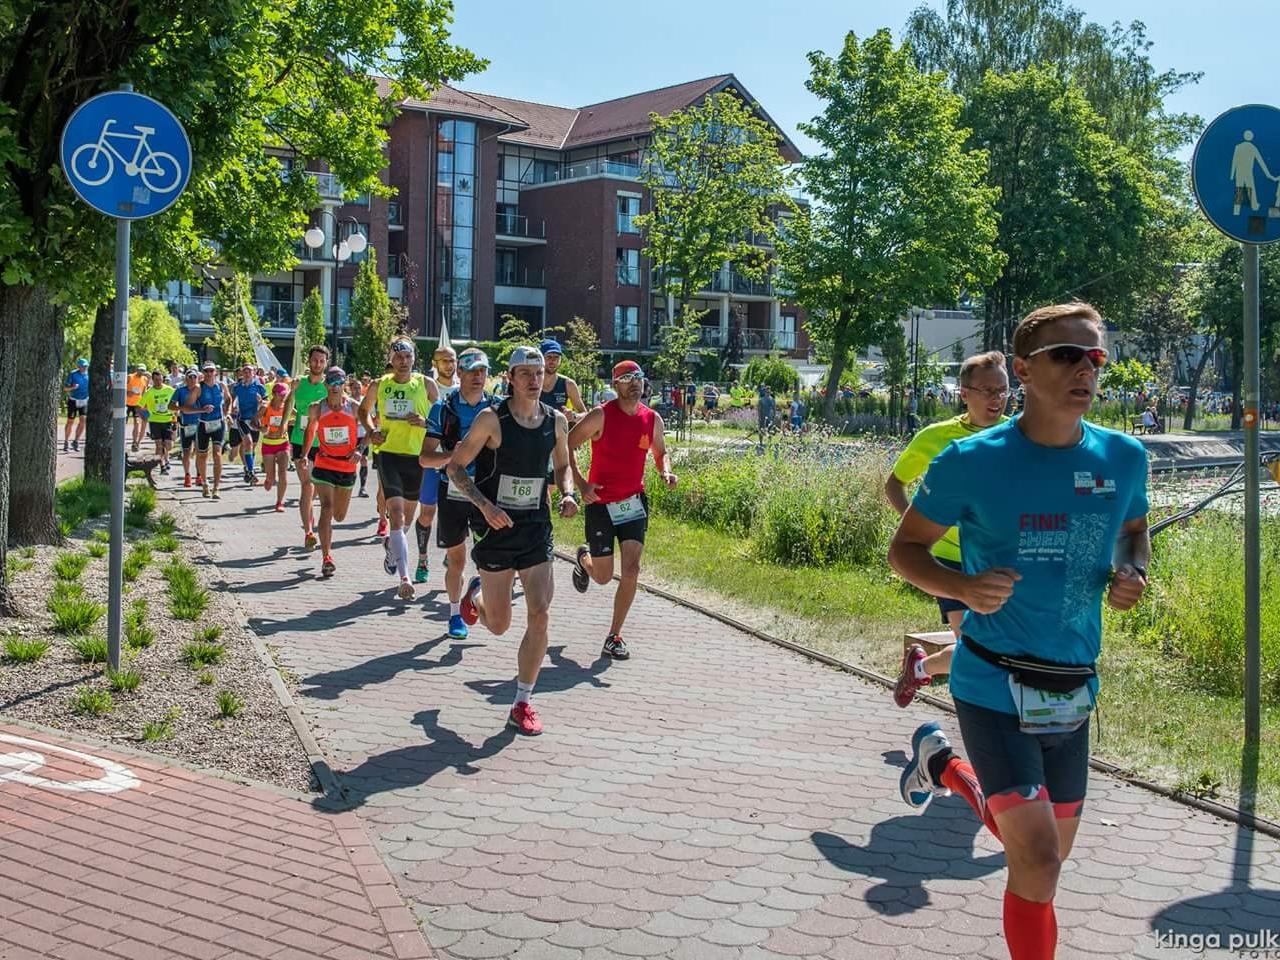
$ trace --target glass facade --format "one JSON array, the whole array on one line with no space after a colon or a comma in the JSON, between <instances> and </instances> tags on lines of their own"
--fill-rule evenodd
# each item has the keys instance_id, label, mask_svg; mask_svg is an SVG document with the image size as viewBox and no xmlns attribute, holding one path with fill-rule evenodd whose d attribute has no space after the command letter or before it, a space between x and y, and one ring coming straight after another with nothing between
<instances>
[{"instance_id":1,"label":"glass facade","mask_svg":"<svg viewBox=\"0 0 1280 960\"><path fill-rule=\"evenodd\" d=\"M614 341L616 345L638 345L639 341L638 316L638 308L634 306L624 306L616 305L614 312Z\"/></svg>"},{"instance_id":2,"label":"glass facade","mask_svg":"<svg viewBox=\"0 0 1280 960\"><path fill-rule=\"evenodd\" d=\"M475 122L462 120L440 120L436 135L436 179L434 216L435 268L433 280L433 319L446 318L451 337L471 338L474 334L476 199L477 142ZM429 321L428 330L439 329Z\"/></svg>"}]
</instances>

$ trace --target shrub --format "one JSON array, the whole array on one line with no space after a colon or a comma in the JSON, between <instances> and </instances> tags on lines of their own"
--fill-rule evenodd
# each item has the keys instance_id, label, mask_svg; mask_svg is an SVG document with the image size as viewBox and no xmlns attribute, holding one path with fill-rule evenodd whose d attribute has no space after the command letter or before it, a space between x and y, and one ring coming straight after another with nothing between
<instances>
[{"instance_id":1,"label":"shrub","mask_svg":"<svg viewBox=\"0 0 1280 960\"><path fill-rule=\"evenodd\" d=\"M168 594L171 612L174 617L181 620L196 621L202 616L208 606L209 598L208 592L201 587L193 568L174 557L162 571L168 583Z\"/></svg>"},{"instance_id":2,"label":"shrub","mask_svg":"<svg viewBox=\"0 0 1280 960\"><path fill-rule=\"evenodd\" d=\"M124 631L126 645L133 650L138 650L150 647L155 642L155 633L153 629L141 623L133 623L125 622Z\"/></svg>"},{"instance_id":3,"label":"shrub","mask_svg":"<svg viewBox=\"0 0 1280 960\"><path fill-rule=\"evenodd\" d=\"M49 649L50 643L47 639L39 638L25 638L17 636L5 636L4 641L4 655L7 660L14 663L29 663L39 661Z\"/></svg>"},{"instance_id":4,"label":"shrub","mask_svg":"<svg viewBox=\"0 0 1280 960\"><path fill-rule=\"evenodd\" d=\"M197 681L200 686L210 686L215 682L215 678L212 672L206 669L201 671L197 676Z\"/></svg>"},{"instance_id":5,"label":"shrub","mask_svg":"<svg viewBox=\"0 0 1280 960\"><path fill-rule=\"evenodd\" d=\"M176 519L172 514L165 512L156 516L151 525L157 534L173 534L176 529Z\"/></svg>"},{"instance_id":6,"label":"shrub","mask_svg":"<svg viewBox=\"0 0 1280 960\"><path fill-rule=\"evenodd\" d=\"M217 643L222 635L224 629L220 626L215 625L198 630L193 639L199 642L210 644Z\"/></svg>"},{"instance_id":7,"label":"shrub","mask_svg":"<svg viewBox=\"0 0 1280 960\"><path fill-rule=\"evenodd\" d=\"M25 559L11 553L6 556L5 563L5 574L6 580L13 580L18 573L24 572L30 569L34 566L34 561L29 559Z\"/></svg>"},{"instance_id":8,"label":"shrub","mask_svg":"<svg viewBox=\"0 0 1280 960\"><path fill-rule=\"evenodd\" d=\"M142 675L138 670L130 668L125 668L115 671L107 670L108 683L112 691L118 693L135 691L142 681Z\"/></svg>"},{"instance_id":9,"label":"shrub","mask_svg":"<svg viewBox=\"0 0 1280 960\"><path fill-rule=\"evenodd\" d=\"M157 534L153 537L151 542L153 547L160 552L173 553L179 548L179 542L176 536L171 533L162 533Z\"/></svg>"},{"instance_id":10,"label":"shrub","mask_svg":"<svg viewBox=\"0 0 1280 960\"><path fill-rule=\"evenodd\" d=\"M194 669L199 669L220 663L226 650L222 644L196 640L189 643L184 646L182 654L185 661Z\"/></svg>"},{"instance_id":11,"label":"shrub","mask_svg":"<svg viewBox=\"0 0 1280 960\"><path fill-rule=\"evenodd\" d=\"M109 549L107 544L94 541L87 544L86 551L92 558L102 558L108 555Z\"/></svg>"},{"instance_id":12,"label":"shrub","mask_svg":"<svg viewBox=\"0 0 1280 960\"><path fill-rule=\"evenodd\" d=\"M106 662L108 654L108 646L106 637L81 635L70 637L69 642L81 662L90 663L90 664Z\"/></svg>"},{"instance_id":13,"label":"shrub","mask_svg":"<svg viewBox=\"0 0 1280 960\"><path fill-rule=\"evenodd\" d=\"M107 611L104 605L80 598L73 598L52 603L53 625L55 632L65 635L82 635L87 633Z\"/></svg>"},{"instance_id":14,"label":"shrub","mask_svg":"<svg viewBox=\"0 0 1280 960\"><path fill-rule=\"evenodd\" d=\"M92 537L93 542L104 544L108 544L110 541L110 532L104 529L94 530Z\"/></svg>"},{"instance_id":15,"label":"shrub","mask_svg":"<svg viewBox=\"0 0 1280 960\"><path fill-rule=\"evenodd\" d=\"M134 543L122 564L122 575L125 582L134 582L150 562L152 558L151 546L144 542Z\"/></svg>"},{"instance_id":16,"label":"shrub","mask_svg":"<svg viewBox=\"0 0 1280 960\"><path fill-rule=\"evenodd\" d=\"M155 509L157 500L155 491L148 485L134 485L131 490L125 513L125 522L127 526L136 528L145 527L151 514Z\"/></svg>"},{"instance_id":17,"label":"shrub","mask_svg":"<svg viewBox=\"0 0 1280 960\"><path fill-rule=\"evenodd\" d=\"M71 600L82 599L84 590L83 585L75 582L56 581L46 602L47 608L52 614L59 605Z\"/></svg>"},{"instance_id":18,"label":"shrub","mask_svg":"<svg viewBox=\"0 0 1280 960\"><path fill-rule=\"evenodd\" d=\"M229 718L238 716L242 712L244 704L235 694L227 690L218 692L216 699L219 716Z\"/></svg>"},{"instance_id":19,"label":"shrub","mask_svg":"<svg viewBox=\"0 0 1280 960\"><path fill-rule=\"evenodd\" d=\"M79 691L71 700L71 706L74 712L94 716L101 716L110 712L115 704L110 691L85 688Z\"/></svg>"},{"instance_id":20,"label":"shrub","mask_svg":"<svg viewBox=\"0 0 1280 960\"><path fill-rule=\"evenodd\" d=\"M69 552L64 552L57 557L53 566L55 577L60 580L67 581L73 581L78 579L90 561L88 554Z\"/></svg>"},{"instance_id":21,"label":"shrub","mask_svg":"<svg viewBox=\"0 0 1280 960\"><path fill-rule=\"evenodd\" d=\"M77 477L67 481L58 486L55 495L55 509L60 529L65 535L69 535L87 519L108 514L110 507L110 483Z\"/></svg>"},{"instance_id":22,"label":"shrub","mask_svg":"<svg viewBox=\"0 0 1280 960\"><path fill-rule=\"evenodd\" d=\"M729 457L694 453L680 463L681 482L676 488L667 488L650 468L647 486L651 509L737 533L749 532L755 518L755 512L763 484L763 461L755 457Z\"/></svg>"},{"instance_id":23,"label":"shrub","mask_svg":"<svg viewBox=\"0 0 1280 960\"><path fill-rule=\"evenodd\" d=\"M170 738L173 734L173 725L180 716L180 710L175 706L170 709L163 718L147 722L144 726L141 734L142 740L150 742Z\"/></svg>"}]
</instances>

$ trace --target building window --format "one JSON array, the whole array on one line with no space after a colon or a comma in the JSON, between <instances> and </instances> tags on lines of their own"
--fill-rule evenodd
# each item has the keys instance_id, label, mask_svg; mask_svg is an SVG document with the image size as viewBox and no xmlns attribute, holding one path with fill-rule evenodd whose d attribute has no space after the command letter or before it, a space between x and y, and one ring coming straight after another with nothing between
<instances>
[{"instance_id":1,"label":"building window","mask_svg":"<svg viewBox=\"0 0 1280 960\"><path fill-rule=\"evenodd\" d=\"M348 263L360 263L367 259L369 254L369 248L367 244L359 253L351 252ZM365 223L357 223L350 226L350 231L348 235L358 233L367 239L369 235L369 225Z\"/></svg>"},{"instance_id":2,"label":"building window","mask_svg":"<svg viewBox=\"0 0 1280 960\"><path fill-rule=\"evenodd\" d=\"M633 222L633 218L640 214L640 198L636 196L620 194L617 197L617 233L622 234L640 233L638 229Z\"/></svg>"},{"instance_id":3,"label":"building window","mask_svg":"<svg viewBox=\"0 0 1280 960\"><path fill-rule=\"evenodd\" d=\"M614 343L618 345L638 345L639 341L638 318L638 307L632 306L615 306L614 319Z\"/></svg>"},{"instance_id":4,"label":"building window","mask_svg":"<svg viewBox=\"0 0 1280 960\"><path fill-rule=\"evenodd\" d=\"M617 281L619 285L630 286L639 286L640 279L639 251L634 249L616 248L617 272Z\"/></svg>"},{"instance_id":5,"label":"building window","mask_svg":"<svg viewBox=\"0 0 1280 960\"><path fill-rule=\"evenodd\" d=\"M775 336L777 348L785 350L796 350L796 313L781 313L779 319L780 327Z\"/></svg>"},{"instance_id":6,"label":"building window","mask_svg":"<svg viewBox=\"0 0 1280 960\"><path fill-rule=\"evenodd\" d=\"M340 287L336 290L338 295L337 302L337 308L338 320L340 329L344 329L349 328L351 324L350 317L350 308L352 293L352 288L346 287Z\"/></svg>"},{"instance_id":7,"label":"building window","mask_svg":"<svg viewBox=\"0 0 1280 960\"><path fill-rule=\"evenodd\" d=\"M474 122L462 120L443 120L438 123L436 138L437 165L434 219L436 269L433 281L433 315L446 319L451 336L467 338L473 337L474 263L476 203L476 126Z\"/></svg>"},{"instance_id":8,"label":"building window","mask_svg":"<svg viewBox=\"0 0 1280 960\"><path fill-rule=\"evenodd\" d=\"M518 255L516 249L504 248L497 248L495 260L495 283L499 285L514 285L517 279Z\"/></svg>"}]
</instances>

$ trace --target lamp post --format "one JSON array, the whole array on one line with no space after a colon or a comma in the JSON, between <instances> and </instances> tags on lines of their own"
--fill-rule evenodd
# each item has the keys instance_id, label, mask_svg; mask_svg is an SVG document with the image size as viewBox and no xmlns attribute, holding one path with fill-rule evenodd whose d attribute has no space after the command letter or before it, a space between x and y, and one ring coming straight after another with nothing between
<instances>
[{"instance_id":1,"label":"lamp post","mask_svg":"<svg viewBox=\"0 0 1280 960\"><path fill-rule=\"evenodd\" d=\"M349 260L352 255L363 252L367 246L367 239L359 230L360 223L353 217L340 218L327 210L322 210L319 215L331 219L333 223L335 240L330 247L330 252L333 259L331 292L331 302L332 354L333 362L337 363L339 332L337 303L338 293L337 272L340 265ZM320 248L324 243L326 238L325 232L320 226L313 226L304 233L303 242L313 250ZM346 235L343 239L337 236L346 227Z\"/></svg>"}]
</instances>

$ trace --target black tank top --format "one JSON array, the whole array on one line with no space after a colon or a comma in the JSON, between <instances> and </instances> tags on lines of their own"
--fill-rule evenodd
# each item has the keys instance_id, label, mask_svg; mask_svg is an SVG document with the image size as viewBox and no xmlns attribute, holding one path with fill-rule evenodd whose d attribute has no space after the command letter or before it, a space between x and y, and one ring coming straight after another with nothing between
<instances>
[{"instance_id":1,"label":"black tank top","mask_svg":"<svg viewBox=\"0 0 1280 960\"><path fill-rule=\"evenodd\" d=\"M568 398L566 379L558 373L550 388L543 391L540 398L542 403L551 407L555 410L564 412Z\"/></svg>"},{"instance_id":2,"label":"black tank top","mask_svg":"<svg viewBox=\"0 0 1280 960\"><path fill-rule=\"evenodd\" d=\"M476 482L478 490L487 498L506 512L517 525L549 521L546 473L547 465L555 446L555 411L542 403L543 422L534 428L526 428L518 424L505 399L494 408L500 423L502 445L496 450L483 448L476 461Z\"/></svg>"}]
</instances>

